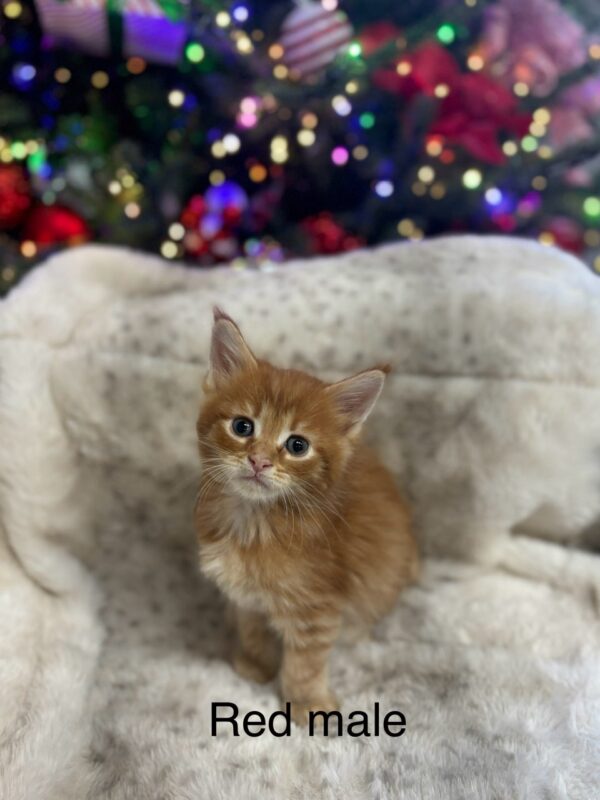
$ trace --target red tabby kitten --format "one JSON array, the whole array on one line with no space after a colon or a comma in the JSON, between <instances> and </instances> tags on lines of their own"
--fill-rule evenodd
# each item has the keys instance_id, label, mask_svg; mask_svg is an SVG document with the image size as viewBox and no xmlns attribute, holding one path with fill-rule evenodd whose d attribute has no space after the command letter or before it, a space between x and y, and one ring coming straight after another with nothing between
<instances>
[{"instance_id":1,"label":"red tabby kitten","mask_svg":"<svg viewBox=\"0 0 600 800\"><path fill-rule=\"evenodd\" d=\"M290 701L294 721L305 724L310 710L333 710L338 706L328 686L328 658L344 618L370 624L393 607L399 591L417 576L418 558L407 511L389 474L358 436L382 389L385 369L373 368L331 385L300 371L276 368L254 356L234 321L215 308L209 374L205 383L206 397L198 419L197 428L203 472L195 513L203 572L217 583L235 607L238 638L233 662L238 673L258 681L269 681L279 669L283 701Z\"/></svg>"}]
</instances>

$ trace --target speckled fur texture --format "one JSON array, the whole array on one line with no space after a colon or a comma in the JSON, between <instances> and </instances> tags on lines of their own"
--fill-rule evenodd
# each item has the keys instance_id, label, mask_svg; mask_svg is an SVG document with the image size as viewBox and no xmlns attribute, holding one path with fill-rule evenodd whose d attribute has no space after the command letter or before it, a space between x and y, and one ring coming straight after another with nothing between
<instances>
[{"instance_id":1,"label":"speckled fur texture","mask_svg":"<svg viewBox=\"0 0 600 800\"><path fill-rule=\"evenodd\" d=\"M0 306L0 798L10 800L198 800L217 798L306 798L595 800L600 782L600 653L598 535L600 501L600 282L566 254L517 240L465 237L398 246L257 272L214 270L193 273L149 257L112 248L90 247L65 253L41 267ZM343 711L400 708L408 720L404 737L312 739L296 728L287 739L210 736L210 701L236 701L241 711L277 709L276 686L254 686L236 675L227 662L221 598L198 573L192 512L198 479L195 422L215 302L228 309L263 357L335 380L384 359L394 367L367 427L372 442L411 496L421 547L428 554L421 583L408 589L370 639L336 646L331 661L331 681L343 691Z\"/></svg>"}]
</instances>

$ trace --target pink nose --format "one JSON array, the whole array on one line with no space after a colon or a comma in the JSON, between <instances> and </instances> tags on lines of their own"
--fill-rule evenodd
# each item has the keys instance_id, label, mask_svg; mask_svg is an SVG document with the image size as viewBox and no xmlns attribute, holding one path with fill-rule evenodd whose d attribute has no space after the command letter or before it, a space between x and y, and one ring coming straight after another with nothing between
<instances>
[{"instance_id":1,"label":"pink nose","mask_svg":"<svg viewBox=\"0 0 600 800\"><path fill-rule=\"evenodd\" d=\"M248 455L248 459L253 469L255 474L258 474L264 470L272 466L272 464L266 457L258 455Z\"/></svg>"}]
</instances>

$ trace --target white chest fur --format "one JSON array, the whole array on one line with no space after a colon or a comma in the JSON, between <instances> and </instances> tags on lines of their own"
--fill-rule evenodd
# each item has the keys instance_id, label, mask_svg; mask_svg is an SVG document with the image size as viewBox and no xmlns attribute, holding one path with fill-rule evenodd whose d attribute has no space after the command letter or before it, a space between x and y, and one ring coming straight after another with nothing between
<instances>
[{"instance_id":1,"label":"white chest fur","mask_svg":"<svg viewBox=\"0 0 600 800\"><path fill-rule=\"evenodd\" d=\"M255 560L250 558L245 549L254 542L268 539L272 534L270 526L264 515L258 510L248 510L234 501L223 500L216 514L213 509L207 509L207 517L210 518L211 527L216 527L220 534L218 538L212 541L201 541L200 554L200 563L203 573L214 581L228 597L243 607L264 611L267 605L267 596L261 581L261 574L256 568Z\"/></svg>"}]
</instances>

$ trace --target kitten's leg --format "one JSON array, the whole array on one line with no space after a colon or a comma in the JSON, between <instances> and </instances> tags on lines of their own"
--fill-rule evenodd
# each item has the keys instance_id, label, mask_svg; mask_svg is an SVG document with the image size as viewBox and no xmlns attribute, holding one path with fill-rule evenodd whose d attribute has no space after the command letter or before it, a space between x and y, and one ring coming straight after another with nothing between
<instances>
[{"instance_id":1,"label":"kitten's leg","mask_svg":"<svg viewBox=\"0 0 600 800\"><path fill-rule=\"evenodd\" d=\"M297 724L307 725L309 711L330 711L337 710L339 706L336 699L329 689L328 670L329 655L339 631L339 617L335 621L323 619L309 623L297 624L287 621L282 625L283 643L283 657L281 673L281 688L283 702L290 701L292 718Z\"/></svg>"},{"instance_id":2,"label":"kitten's leg","mask_svg":"<svg viewBox=\"0 0 600 800\"><path fill-rule=\"evenodd\" d=\"M280 659L280 647L275 633L269 627L265 616L257 612L237 607L235 611L236 617L237 638L233 658L233 665L238 674L248 679L261 683L265 683L273 679L278 672Z\"/></svg>"}]
</instances>

